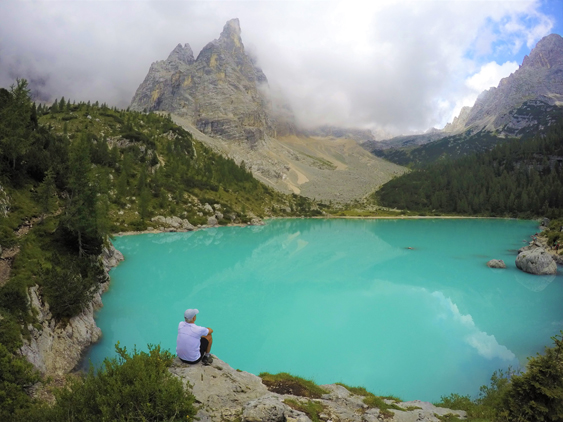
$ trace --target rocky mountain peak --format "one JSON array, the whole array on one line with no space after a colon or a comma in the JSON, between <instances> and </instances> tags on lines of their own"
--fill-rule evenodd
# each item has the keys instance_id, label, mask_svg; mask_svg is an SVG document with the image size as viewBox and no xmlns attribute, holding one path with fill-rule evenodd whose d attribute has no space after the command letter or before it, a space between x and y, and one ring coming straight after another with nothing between
<instances>
[{"instance_id":1,"label":"rocky mountain peak","mask_svg":"<svg viewBox=\"0 0 563 422\"><path fill-rule=\"evenodd\" d=\"M184 63L190 65L195 61L192 49L188 43L186 43L183 48L181 44L178 44L170 54L167 59L167 61L174 61L176 60Z\"/></svg>"},{"instance_id":2,"label":"rocky mountain peak","mask_svg":"<svg viewBox=\"0 0 563 422\"><path fill-rule=\"evenodd\" d=\"M240 23L238 18L227 21L219 38L220 43L229 47L237 49L243 49L243 44L242 44Z\"/></svg>"},{"instance_id":3,"label":"rocky mountain peak","mask_svg":"<svg viewBox=\"0 0 563 422\"><path fill-rule=\"evenodd\" d=\"M543 38L538 42L535 48L531 51L529 56L525 56L521 67L540 68L551 68L555 66L563 66L563 37L557 34L551 34Z\"/></svg>"},{"instance_id":4,"label":"rocky mountain peak","mask_svg":"<svg viewBox=\"0 0 563 422\"><path fill-rule=\"evenodd\" d=\"M178 44L170 54L167 60L153 63L145 79L136 92L131 104L131 109L139 111L161 110L186 118L201 132L227 140L245 141L253 148L257 148L266 137L275 133L269 100L264 95L260 87L268 82L265 76L256 65L254 60L246 53L242 41L239 19L231 19L225 25L219 38L207 44L200 52L195 60L190 46Z\"/></svg>"}]
</instances>

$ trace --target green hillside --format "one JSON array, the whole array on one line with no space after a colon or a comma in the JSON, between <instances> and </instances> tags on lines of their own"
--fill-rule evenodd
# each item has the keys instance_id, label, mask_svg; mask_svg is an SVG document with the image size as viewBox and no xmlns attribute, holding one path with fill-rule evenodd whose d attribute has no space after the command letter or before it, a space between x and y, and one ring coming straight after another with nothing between
<instances>
[{"instance_id":1,"label":"green hillside","mask_svg":"<svg viewBox=\"0 0 563 422\"><path fill-rule=\"evenodd\" d=\"M384 185L372 196L381 205L419 212L493 216L507 216L527 218L546 216L554 218L563 216L563 119L550 128L546 135L539 135L529 140L517 140L505 141L489 151L464 157L457 160L446 160L432 164L396 178Z\"/></svg>"}]
</instances>

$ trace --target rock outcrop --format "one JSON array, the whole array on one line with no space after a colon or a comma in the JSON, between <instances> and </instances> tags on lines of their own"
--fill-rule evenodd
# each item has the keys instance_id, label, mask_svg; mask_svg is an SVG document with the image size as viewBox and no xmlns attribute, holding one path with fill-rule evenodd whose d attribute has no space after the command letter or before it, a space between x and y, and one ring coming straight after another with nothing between
<instances>
[{"instance_id":1,"label":"rock outcrop","mask_svg":"<svg viewBox=\"0 0 563 422\"><path fill-rule=\"evenodd\" d=\"M131 104L131 109L139 111L166 111L188 119L200 132L231 141L246 141L251 148L256 148L266 135L274 135L275 131L271 116L269 103L261 91L263 85L267 85L267 78L251 57L246 53L241 37L241 31L238 19L232 19L227 22L219 38L207 44L201 51L195 60L190 44L179 45L172 51L166 60L153 63L145 79L136 91Z\"/></svg>"},{"instance_id":2,"label":"rock outcrop","mask_svg":"<svg viewBox=\"0 0 563 422\"><path fill-rule=\"evenodd\" d=\"M196 228L186 219L182 219L176 216L170 217L156 216L152 218L151 217L151 221L160 225L164 231L165 228L171 229L176 231L180 230L185 231L190 231Z\"/></svg>"},{"instance_id":3,"label":"rock outcrop","mask_svg":"<svg viewBox=\"0 0 563 422\"><path fill-rule=\"evenodd\" d=\"M377 422L381 420L392 422L440 422L437 416L454 415L465 419L465 412L441 408L426 402L416 401L397 403L398 407L406 410L390 410L392 415L384 417L377 408L371 408L363 402L364 397L353 394L343 386L331 384L320 386L328 392L319 399L313 399L287 394L279 394L269 391L260 378L252 374L234 369L216 357L211 366L183 364L178 358L170 369L172 374L180 378L185 386L190 385L200 407L197 416L201 422L224 421L261 422L310 422L311 420L306 414L291 407L286 400L306 404L311 400L321 405L323 410L319 416L322 421L343 422Z\"/></svg>"},{"instance_id":4,"label":"rock outcrop","mask_svg":"<svg viewBox=\"0 0 563 422\"><path fill-rule=\"evenodd\" d=\"M531 249L519 251L519 253L516 259L516 266L521 270L530 274L543 275L551 275L557 273L557 265L550 254L542 247L532 247Z\"/></svg>"},{"instance_id":5,"label":"rock outcrop","mask_svg":"<svg viewBox=\"0 0 563 422\"><path fill-rule=\"evenodd\" d=\"M28 328L30 335L28 339L24 339L24 343L20 351L42 374L47 376L56 375L62 375L71 371L80 361L84 353L90 345L98 341L101 335L101 331L94 321L94 311L102 306L101 295L107 288L108 282L101 284L92 301L80 314L72 318L67 322L55 321L49 309L49 305L43 300L37 285L30 288L28 292L31 306L36 314L37 324L30 324ZM111 246L102 253L103 264L106 271L115 266L123 259L123 255Z\"/></svg>"}]
</instances>

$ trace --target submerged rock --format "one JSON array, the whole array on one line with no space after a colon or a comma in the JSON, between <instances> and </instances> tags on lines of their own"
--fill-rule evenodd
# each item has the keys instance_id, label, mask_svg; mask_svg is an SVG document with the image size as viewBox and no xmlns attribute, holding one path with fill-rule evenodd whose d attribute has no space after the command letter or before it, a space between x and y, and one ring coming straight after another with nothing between
<instances>
[{"instance_id":1,"label":"submerged rock","mask_svg":"<svg viewBox=\"0 0 563 422\"><path fill-rule=\"evenodd\" d=\"M516 259L516 267L527 273L539 275L549 275L556 274L557 270L557 265L550 254L542 247L536 247L531 249L525 250L519 253Z\"/></svg>"},{"instance_id":2,"label":"submerged rock","mask_svg":"<svg viewBox=\"0 0 563 422\"><path fill-rule=\"evenodd\" d=\"M493 260L491 260L487 262L487 266L491 268L497 268L506 269L506 265L503 260L491 259Z\"/></svg>"}]
</instances>

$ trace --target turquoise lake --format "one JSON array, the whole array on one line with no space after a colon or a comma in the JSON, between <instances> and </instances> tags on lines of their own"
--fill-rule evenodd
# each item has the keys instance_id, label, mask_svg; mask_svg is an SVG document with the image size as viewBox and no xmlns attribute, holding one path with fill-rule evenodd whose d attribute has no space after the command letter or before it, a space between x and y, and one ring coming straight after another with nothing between
<instances>
[{"instance_id":1,"label":"turquoise lake","mask_svg":"<svg viewBox=\"0 0 563 422\"><path fill-rule=\"evenodd\" d=\"M221 227L186 233L141 234L114 238L114 245L127 259L111 272L111 287L103 297L104 307L97 313L97 322L103 332L102 340L92 348L88 357L97 366L106 357L114 357L114 343L145 350L148 344L158 344L174 353L177 329L186 308L199 308L197 324L215 329L212 353L233 367L256 374L263 372L290 372L321 384L338 382L363 386L378 395L394 395L406 400L436 401L453 392L475 396L496 369L526 365L526 359L552 344L550 337L563 330L563 276L532 276L515 269L516 252L538 229L538 222L488 219L444 219L364 220L274 219L259 227ZM505 260L508 269L489 269L485 263L493 258Z\"/></svg>"}]
</instances>

